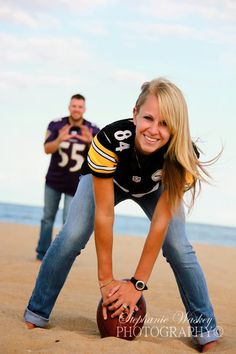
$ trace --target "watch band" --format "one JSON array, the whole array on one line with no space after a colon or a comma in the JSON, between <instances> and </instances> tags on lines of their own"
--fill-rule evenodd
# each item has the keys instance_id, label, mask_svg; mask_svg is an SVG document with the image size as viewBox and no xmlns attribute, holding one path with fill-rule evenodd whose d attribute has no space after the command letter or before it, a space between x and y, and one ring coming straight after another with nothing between
<instances>
[{"instance_id":1,"label":"watch band","mask_svg":"<svg viewBox=\"0 0 236 354\"><path fill-rule=\"evenodd\" d=\"M135 279L133 276L130 280L133 285L135 286L136 290L140 291L147 290L148 290L148 287L147 286L143 281Z\"/></svg>"}]
</instances>

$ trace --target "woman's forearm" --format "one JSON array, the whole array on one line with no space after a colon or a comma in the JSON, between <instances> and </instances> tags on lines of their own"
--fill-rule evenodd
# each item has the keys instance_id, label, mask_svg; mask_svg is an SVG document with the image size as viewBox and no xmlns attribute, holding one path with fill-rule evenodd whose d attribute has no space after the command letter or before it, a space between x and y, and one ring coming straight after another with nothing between
<instances>
[{"instance_id":1,"label":"woman's forearm","mask_svg":"<svg viewBox=\"0 0 236 354\"><path fill-rule=\"evenodd\" d=\"M145 282L146 283L150 276L155 262L162 246L165 236L167 232L169 223L172 217L172 214L170 210L170 206L168 202L166 193L163 192L158 202L153 215L148 235L138 264L134 277Z\"/></svg>"},{"instance_id":2,"label":"woman's forearm","mask_svg":"<svg viewBox=\"0 0 236 354\"><path fill-rule=\"evenodd\" d=\"M95 242L97 255L98 269L98 276L99 282L103 284L103 283L113 279L112 266L112 256L113 234L114 210L114 183L112 178L100 178L93 176L93 181L95 201Z\"/></svg>"},{"instance_id":3,"label":"woman's forearm","mask_svg":"<svg viewBox=\"0 0 236 354\"><path fill-rule=\"evenodd\" d=\"M139 262L134 275L135 278L143 281L147 283L161 248L167 231L168 226L165 228L156 228L151 226L150 230L145 243L144 246Z\"/></svg>"},{"instance_id":4,"label":"woman's forearm","mask_svg":"<svg viewBox=\"0 0 236 354\"><path fill-rule=\"evenodd\" d=\"M113 278L112 263L112 257L113 235L113 224L114 218L113 216L107 217L101 217L95 216L95 242L97 255L98 267L98 278L99 282L103 283Z\"/></svg>"}]
</instances>

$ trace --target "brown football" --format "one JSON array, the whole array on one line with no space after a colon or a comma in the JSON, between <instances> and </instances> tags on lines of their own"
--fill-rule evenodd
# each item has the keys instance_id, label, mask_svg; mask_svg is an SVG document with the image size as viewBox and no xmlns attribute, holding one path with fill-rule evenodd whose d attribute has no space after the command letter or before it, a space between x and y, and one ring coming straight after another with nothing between
<instances>
[{"instance_id":1,"label":"brown football","mask_svg":"<svg viewBox=\"0 0 236 354\"><path fill-rule=\"evenodd\" d=\"M127 320L128 314L124 311L119 317L111 318L112 311L107 310L107 318L105 321L102 314L102 298L99 302L97 310L97 324L102 338L111 336L127 340L132 340L139 335L142 329L145 320L146 310L146 303L143 294L137 304L138 310L133 313L129 320Z\"/></svg>"}]
</instances>

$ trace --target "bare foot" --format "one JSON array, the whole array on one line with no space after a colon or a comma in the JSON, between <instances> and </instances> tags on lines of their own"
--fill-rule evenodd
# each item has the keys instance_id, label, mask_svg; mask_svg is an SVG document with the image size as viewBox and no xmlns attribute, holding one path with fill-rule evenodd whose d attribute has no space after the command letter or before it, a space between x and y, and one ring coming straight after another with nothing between
<instances>
[{"instance_id":1,"label":"bare foot","mask_svg":"<svg viewBox=\"0 0 236 354\"><path fill-rule=\"evenodd\" d=\"M219 344L218 341L219 340L217 340L210 342L205 344L205 345L202 346L201 351L203 353L207 352L212 349Z\"/></svg>"},{"instance_id":2,"label":"bare foot","mask_svg":"<svg viewBox=\"0 0 236 354\"><path fill-rule=\"evenodd\" d=\"M25 322L26 325L28 329L33 329L38 327L34 324L29 322Z\"/></svg>"},{"instance_id":3,"label":"bare foot","mask_svg":"<svg viewBox=\"0 0 236 354\"><path fill-rule=\"evenodd\" d=\"M35 261L36 264L41 265L42 261L42 260L36 258Z\"/></svg>"}]
</instances>

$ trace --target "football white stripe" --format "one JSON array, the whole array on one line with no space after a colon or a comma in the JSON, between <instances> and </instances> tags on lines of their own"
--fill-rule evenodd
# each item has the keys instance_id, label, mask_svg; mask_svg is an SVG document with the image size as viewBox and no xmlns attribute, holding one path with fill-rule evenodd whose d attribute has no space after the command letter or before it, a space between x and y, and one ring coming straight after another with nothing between
<instances>
[{"instance_id":1,"label":"football white stripe","mask_svg":"<svg viewBox=\"0 0 236 354\"><path fill-rule=\"evenodd\" d=\"M89 157L88 155L87 157L88 163L93 167L98 170L114 171L116 170L116 167L107 167L94 164Z\"/></svg>"},{"instance_id":2,"label":"football white stripe","mask_svg":"<svg viewBox=\"0 0 236 354\"><path fill-rule=\"evenodd\" d=\"M115 163L117 162L115 159L104 152L95 145L94 141L92 141L92 145L95 151L101 155L102 156L111 161Z\"/></svg>"}]
</instances>

